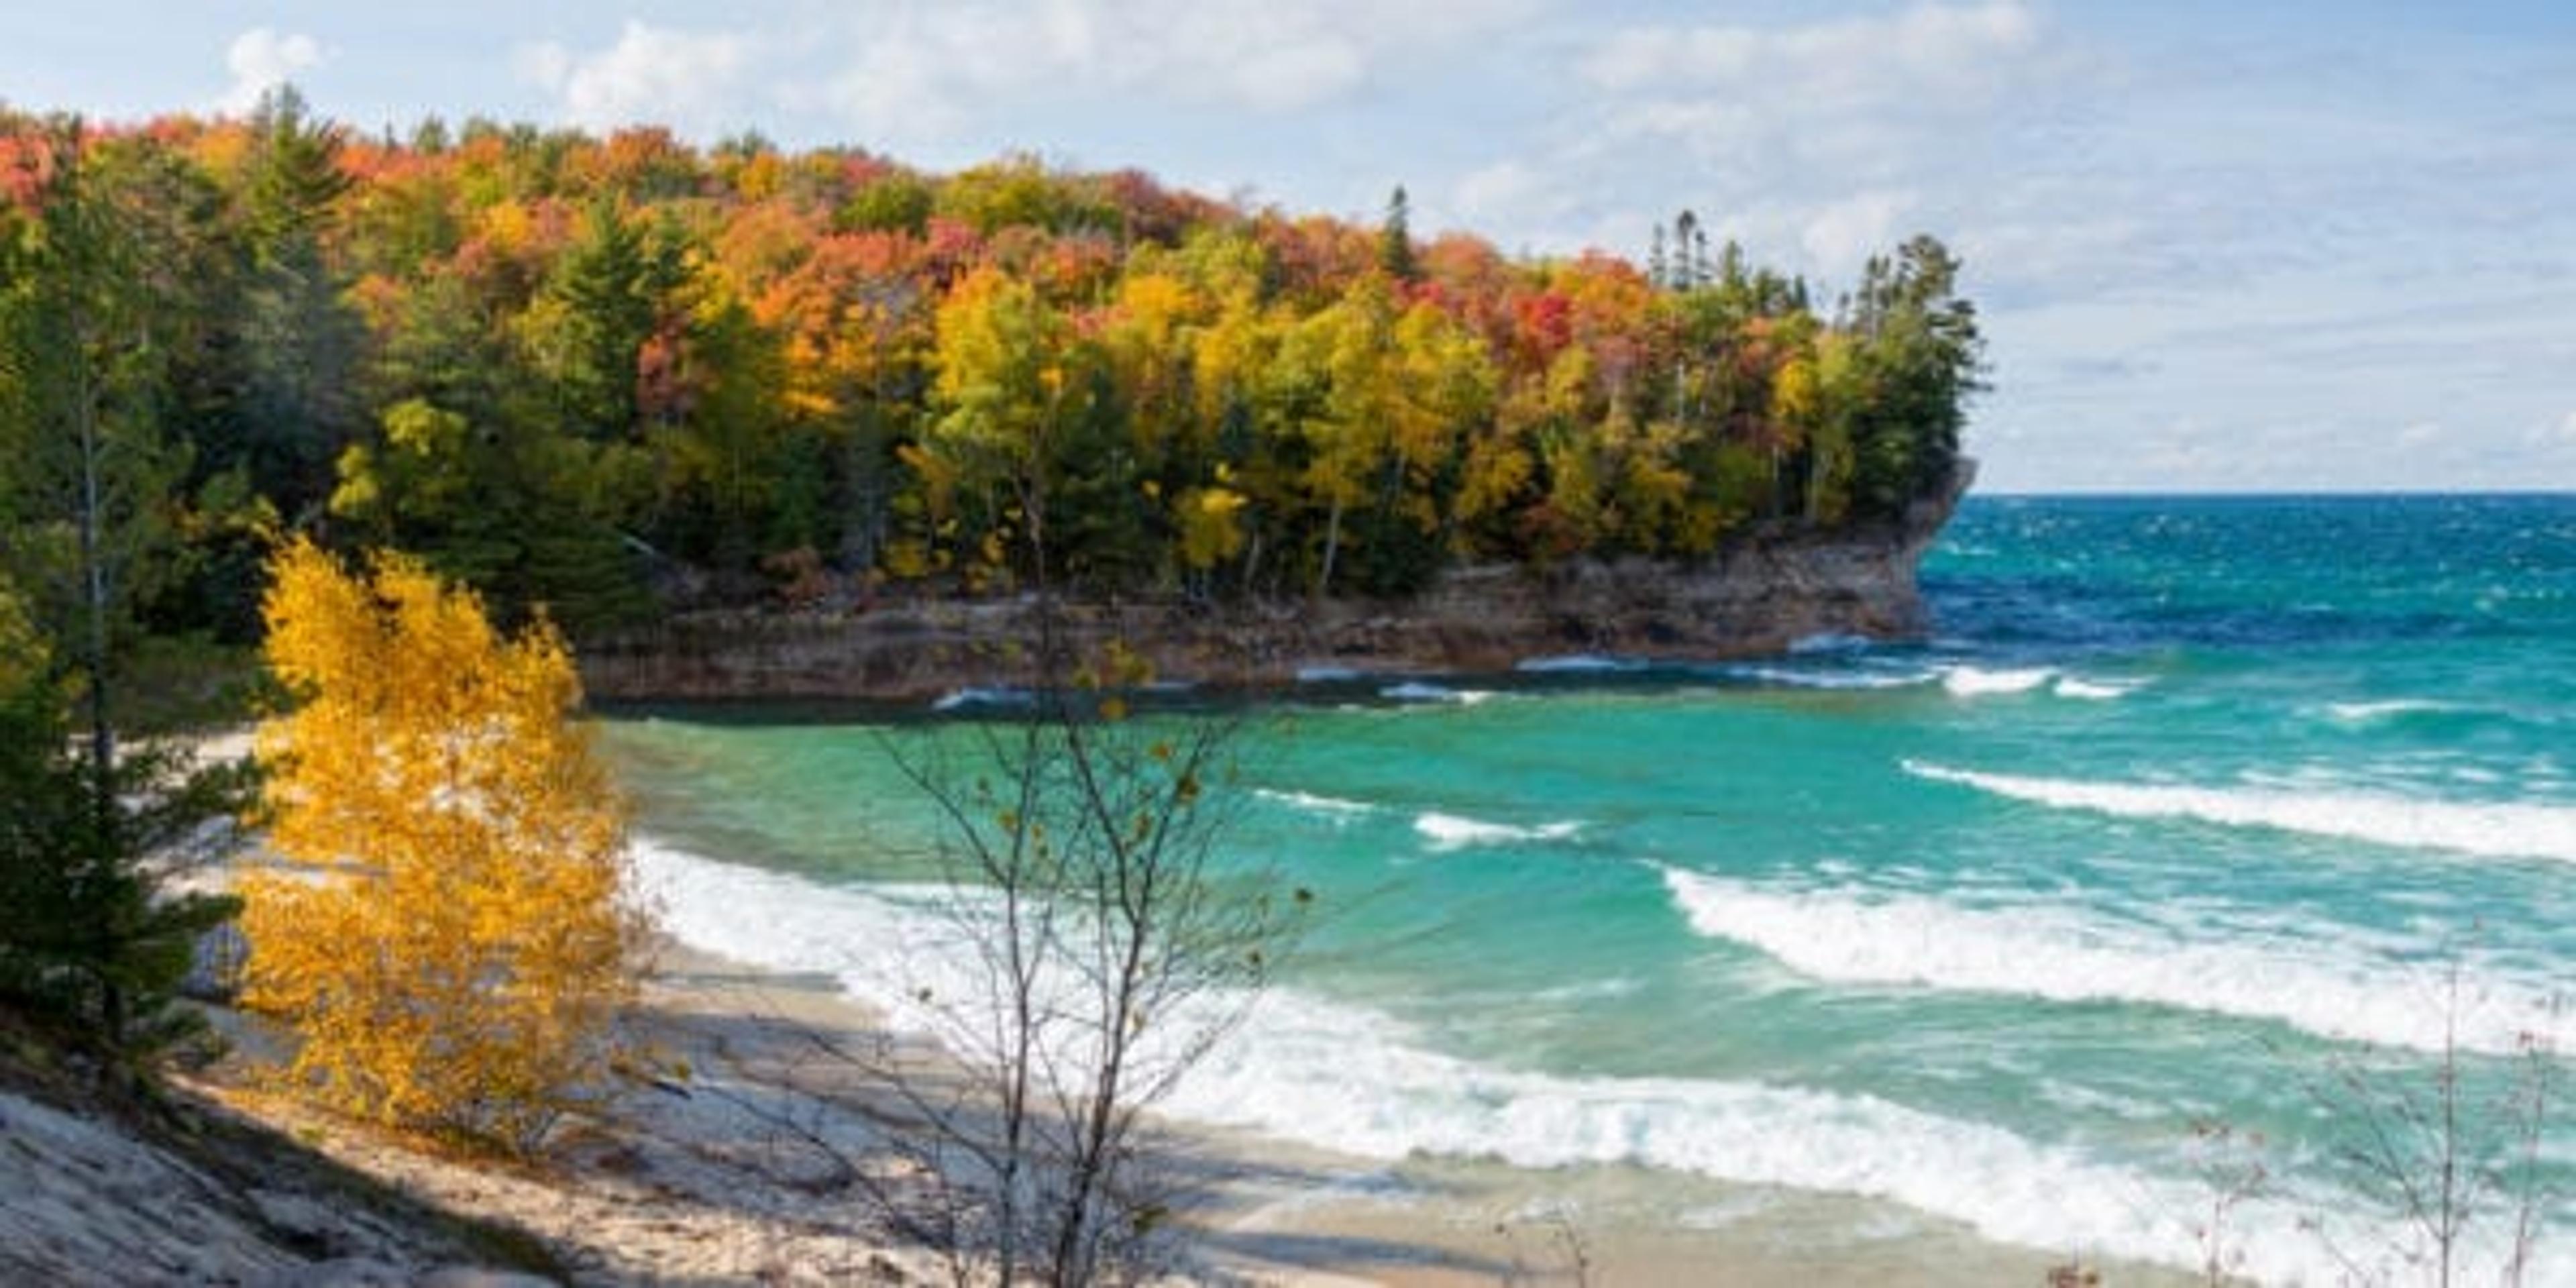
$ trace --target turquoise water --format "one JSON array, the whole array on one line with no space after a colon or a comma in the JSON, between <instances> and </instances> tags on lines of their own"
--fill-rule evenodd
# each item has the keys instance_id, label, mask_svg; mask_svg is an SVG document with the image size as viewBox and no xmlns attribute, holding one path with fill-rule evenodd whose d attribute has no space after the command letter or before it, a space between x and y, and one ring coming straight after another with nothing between
<instances>
[{"instance_id":1,"label":"turquoise water","mask_svg":"<svg viewBox=\"0 0 2576 1288\"><path fill-rule=\"evenodd\" d=\"M2511 1126L2534 1039L2576 1051L2576 498L2427 497L2352 499L1972 499L1924 568L1936 636L1908 648L1825 640L1758 664L1640 669L1609 659L1555 659L1491 680L1318 682L1257 720L1243 743L1230 855L1283 868L1329 911L1281 987L1172 1103L1182 1116L1247 1125L1365 1156L1463 1155L1535 1168L1605 1162L1886 1198L2032 1246L2197 1264L2210 1177L2242 1166L2194 1133L2207 1121L2261 1134L2266 1181L2219 1238L2263 1279L2333 1283L2344 1258L2378 1265L2404 1231L2339 1154L2361 1126L2337 1080L2428 1096L2447 1046L2479 1151L2537 1161L2541 1250L2526 1282L2576 1284L2576 1086L2563 1083L2534 1155L2485 1142ZM638 798L643 859L681 935L771 966L840 971L863 996L885 992L937 826L888 761L888 730L863 722L681 718L612 721L607 743ZM2489 1269L2502 1255L2512 1203L2480 1197L2465 1242Z\"/></svg>"}]
</instances>

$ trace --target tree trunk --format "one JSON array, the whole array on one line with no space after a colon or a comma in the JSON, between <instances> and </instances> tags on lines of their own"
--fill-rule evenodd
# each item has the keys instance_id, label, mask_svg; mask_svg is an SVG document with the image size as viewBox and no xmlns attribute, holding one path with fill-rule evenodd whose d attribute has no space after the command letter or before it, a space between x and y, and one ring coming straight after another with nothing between
<instances>
[{"instance_id":1,"label":"tree trunk","mask_svg":"<svg viewBox=\"0 0 2576 1288\"><path fill-rule=\"evenodd\" d=\"M76 528L85 631L80 666L84 673L90 765L94 783L97 821L104 836L113 810L114 735L109 717L107 674L109 585L101 529L104 493L95 391L89 367L88 323L85 314L76 309L73 316L72 412L81 460L80 498Z\"/></svg>"},{"instance_id":2,"label":"tree trunk","mask_svg":"<svg viewBox=\"0 0 2576 1288\"><path fill-rule=\"evenodd\" d=\"M1317 591L1318 596L1328 596L1337 558L1343 507L1343 500L1336 494L1329 513L1327 539Z\"/></svg>"}]
</instances>

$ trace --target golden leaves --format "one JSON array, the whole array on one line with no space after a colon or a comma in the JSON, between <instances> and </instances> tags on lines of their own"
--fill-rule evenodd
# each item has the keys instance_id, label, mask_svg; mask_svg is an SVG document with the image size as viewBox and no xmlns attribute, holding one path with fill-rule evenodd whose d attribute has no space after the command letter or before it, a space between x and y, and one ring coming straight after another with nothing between
<instances>
[{"instance_id":1,"label":"golden leaves","mask_svg":"<svg viewBox=\"0 0 2576 1288\"><path fill-rule=\"evenodd\" d=\"M412 559L388 554L359 578L302 540L279 553L267 604L269 666L302 704L259 729L275 848L305 870L246 880L244 926L255 948L243 991L246 1004L287 1017L305 1037L290 1072L342 1107L397 1123L429 1127L525 1150L603 1073L613 1050L612 1019L634 989L643 923L626 892L621 814L572 714L579 685L561 637L544 624L506 641L492 628L472 593L448 588Z\"/></svg>"}]
</instances>

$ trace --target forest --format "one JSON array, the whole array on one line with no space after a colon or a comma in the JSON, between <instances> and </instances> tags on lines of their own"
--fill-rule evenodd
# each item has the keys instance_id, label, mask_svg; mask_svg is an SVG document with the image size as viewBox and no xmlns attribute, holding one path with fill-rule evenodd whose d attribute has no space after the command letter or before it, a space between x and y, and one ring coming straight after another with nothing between
<instances>
[{"instance_id":1,"label":"forest","mask_svg":"<svg viewBox=\"0 0 2576 1288\"><path fill-rule=\"evenodd\" d=\"M981 595L1044 585L1088 596L1403 597L1451 565L1637 555L1688 561L1743 533L1865 525L1949 485L1981 344L1953 255L1927 236L1892 249L1826 308L1803 281L1753 266L1686 215L1654 230L1650 256L1507 257L1473 235L1415 236L1401 187L1375 222L1246 207L1170 189L1139 171L1077 172L1018 155L940 176L853 147L787 152L753 136L696 148L654 127L591 135L478 120L373 136L321 119L289 88L238 120L175 116L122 126L0 112L0 577L41 622L101 591L64 570L115 577L112 597L145 632L256 639L262 562L283 535L411 552L515 617L540 607L575 635L702 604L861 607L880 594Z\"/></svg>"}]
</instances>

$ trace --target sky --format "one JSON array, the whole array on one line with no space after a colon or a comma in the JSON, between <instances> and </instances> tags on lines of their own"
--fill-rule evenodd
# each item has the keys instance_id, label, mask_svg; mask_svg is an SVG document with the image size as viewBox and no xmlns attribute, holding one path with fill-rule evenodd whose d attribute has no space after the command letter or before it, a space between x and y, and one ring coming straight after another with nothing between
<instances>
[{"instance_id":1,"label":"sky","mask_svg":"<svg viewBox=\"0 0 2576 1288\"><path fill-rule=\"evenodd\" d=\"M1927 231L1959 252L1989 340L1990 389L1973 408L1967 443L1987 492L2576 489L2576 2L1809 0L737 0L721 5L616 0L408 5L91 0L14 14L0 56L0 101L114 119L245 110L266 86L290 79L320 114L366 131L476 115L595 129L654 122L703 142L752 131L787 147L852 144L938 171L1021 151L1079 168L1136 168L1212 195L1375 221L1396 184L1408 188L1416 233L1465 228L1516 254L1564 254L1595 246L1642 259L1654 225L1685 209L1760 262L1807 275L1830 299L1869 253Z\"/></svg>"}]
</instances>

